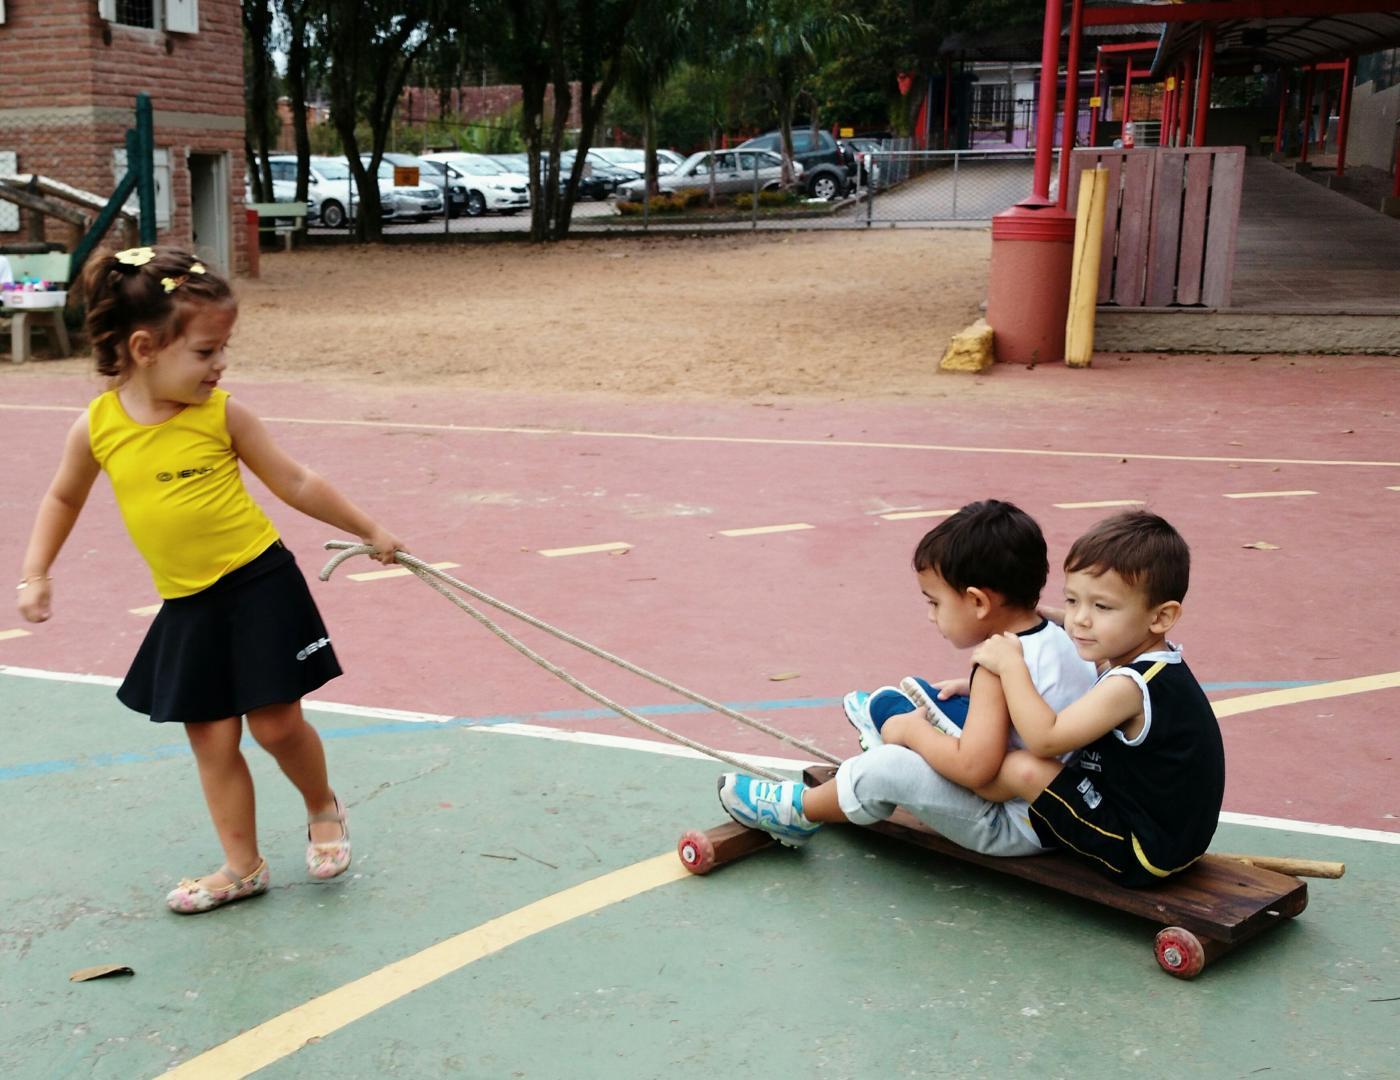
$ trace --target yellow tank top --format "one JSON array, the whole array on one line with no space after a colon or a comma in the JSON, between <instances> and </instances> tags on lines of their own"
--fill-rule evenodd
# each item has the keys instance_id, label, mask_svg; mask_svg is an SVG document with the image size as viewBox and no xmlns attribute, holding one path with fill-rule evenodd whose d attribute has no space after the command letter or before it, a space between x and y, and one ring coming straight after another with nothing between
<instances>
[{"instance_id":1,"label":"yellow tank top","mask_svg":"<svg viewBox=\"0 0 1400 1080\"><path fill-rule=\"evenodd\" d=\"M230 572L250 562L280 537L276 529L245 489L226 423L227 391L215 389L206 403L187 406L167 421L156 425L139 425L126 414L115 390L101 394L89 406L89 435L93 457L110 478L122 516L137 549L150 566L158 593L165 599L183 597L205 589Z\"/></svg>"}]
</instances>

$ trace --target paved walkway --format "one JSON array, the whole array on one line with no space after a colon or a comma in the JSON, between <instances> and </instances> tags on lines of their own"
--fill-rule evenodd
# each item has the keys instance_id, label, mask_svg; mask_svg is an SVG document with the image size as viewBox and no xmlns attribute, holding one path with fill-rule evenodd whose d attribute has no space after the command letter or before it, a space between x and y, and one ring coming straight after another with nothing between
<instances>
[{"instance_id":1,"label":"paved walkway","mask_svg":"<svg viewBox=\"0 0 1400 1080\"><path fill-rule=\"evenodd\" d=\"M1246 164L1232 304L1235 309L1323 312L1400 312L1400 221L1366 208L1263 158L1249 157Z\"/></svg>"}]
</instances>

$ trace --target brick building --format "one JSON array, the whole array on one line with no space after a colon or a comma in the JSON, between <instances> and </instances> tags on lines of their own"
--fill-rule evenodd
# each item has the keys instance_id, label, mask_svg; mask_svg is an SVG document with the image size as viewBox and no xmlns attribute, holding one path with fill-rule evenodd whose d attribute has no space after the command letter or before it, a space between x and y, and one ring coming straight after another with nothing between
<instances>
[{"instance_id":1,"label":"brick building","mask_svg":"<svg viewBox=\"0 0 1400 1080\"><path fill-rule=\"evenodd\" d=\"M133 125L136 93L146 92L153 102L159 242L193 245L207 261L235 272L245 270L243 41L239 0L0 0L0 172L38 173L106 197L125 170L124 132ZM0 246L29 237L28 212L0 201ZM70 232L50 220L47 238L72 242Z\"/></svg>"}]
</instances>

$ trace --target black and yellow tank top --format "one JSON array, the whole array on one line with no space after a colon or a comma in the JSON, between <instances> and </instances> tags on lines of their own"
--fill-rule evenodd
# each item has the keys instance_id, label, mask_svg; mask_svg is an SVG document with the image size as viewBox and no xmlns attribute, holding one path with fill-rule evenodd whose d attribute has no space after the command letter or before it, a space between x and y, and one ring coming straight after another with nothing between
<instances>
[{"instance_id":1,"label":"black and yellow tank top","mask_svg":"<svg viewBox=\"0 0 1400 1080\"><path fill-rule=\"evenodd\" d=\"M100 395L89 406L89 438L94 459L110 478L123 519L137 549L149 565L159 594L168 600L200 592L230 572L250 562L280 537L275 527L245 489L226 421L227 391L215 389L206 403L187 406L170 419L155 425L138 424L127 415L115 390Z\"/></svg>"}]
</instances>

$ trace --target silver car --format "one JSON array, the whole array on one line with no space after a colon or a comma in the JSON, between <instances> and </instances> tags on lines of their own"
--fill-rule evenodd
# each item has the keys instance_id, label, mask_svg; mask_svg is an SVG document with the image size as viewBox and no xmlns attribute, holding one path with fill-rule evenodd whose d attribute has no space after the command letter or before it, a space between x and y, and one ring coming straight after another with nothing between
<instances>
[{"instance_id":1,"label":"silver car","mask_svg":"<svg viewBox=\"0 0 1400 1080\"><path fill-rule=\"evenodd\" d=\"M658 189L663 193L710 188L713 177L714 191L723 194L734 194L752 191L756 185L759 190L775 190L780 186L782 160L780 154L764 150L724 150L715 152L703 151L691 155L672 172L658 178ZM618 198L636 202L642 198L646 186L639 180L619 186ZM794 179L800 179L802 169L799 163L793 162Z\"/></svg>"}]
</instances>

